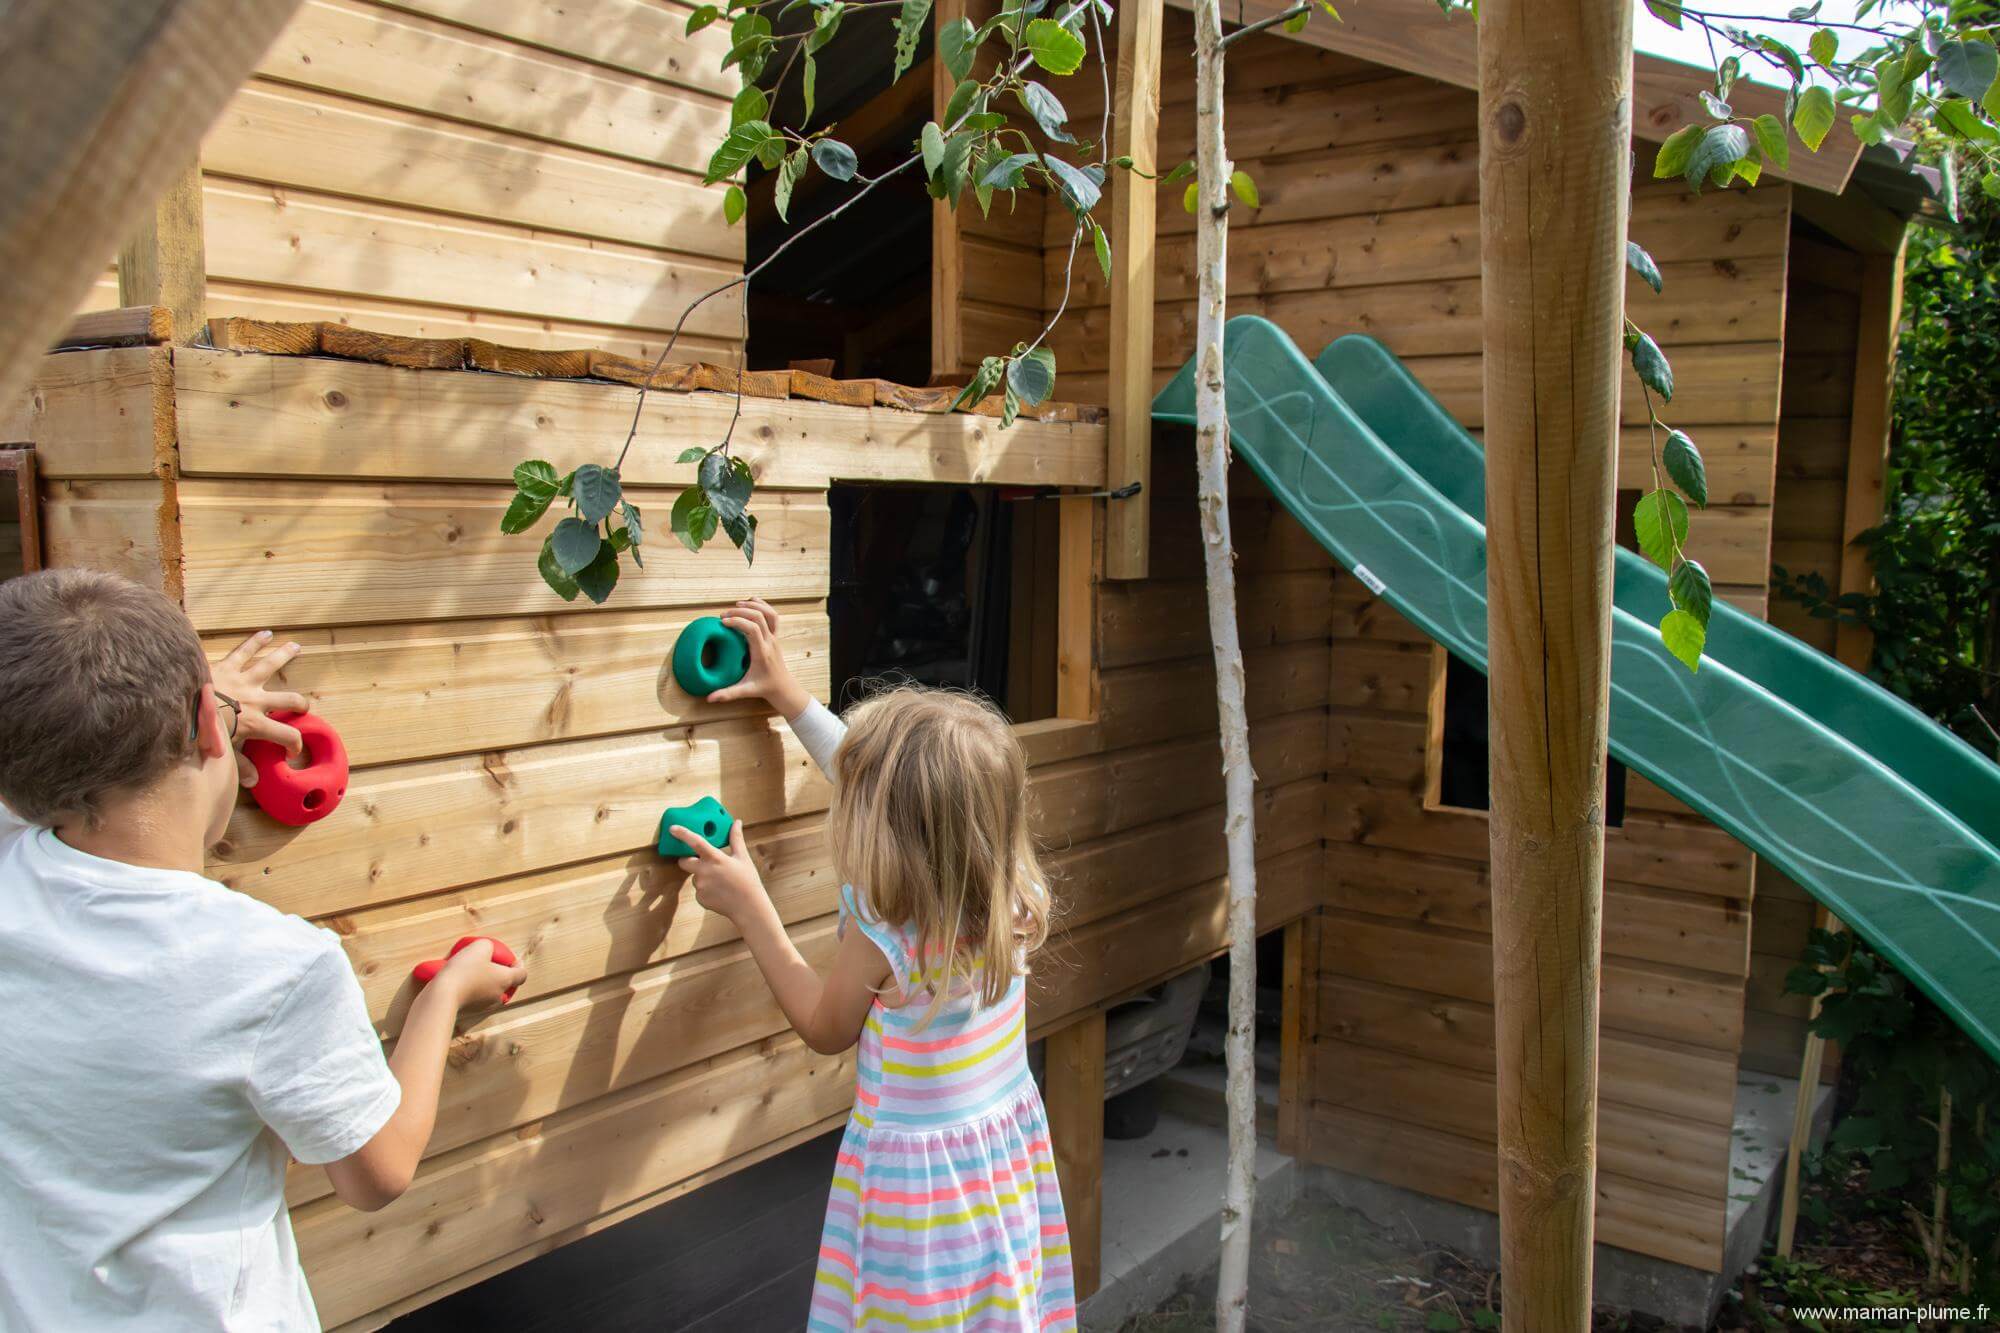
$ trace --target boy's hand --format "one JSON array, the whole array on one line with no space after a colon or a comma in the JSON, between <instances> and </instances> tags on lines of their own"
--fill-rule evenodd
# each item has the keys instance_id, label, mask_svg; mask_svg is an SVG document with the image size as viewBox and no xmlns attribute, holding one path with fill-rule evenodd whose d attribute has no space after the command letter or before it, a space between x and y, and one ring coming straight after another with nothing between
<instances>
[{"instance_id":1,"label":"boy's hand","mask_svg":"<svg viewBox=\"0 0 2000 1333\"><path fill-rule=\"evenodd\" d=\"M801 688L785 663L777 642L779 615L763 598L738 601L721 619L723 624L742 633L748 644L750 664L742 681L710 693L707 700L719 703L745 698L762 697L789 722L808 708L812 697Z\"/></svg>"},{"instance_id":2,"label":"boy's hand","mask_svg":"<svg viewBox=\"0 0 2000 1333\"><path fill-rule=\"evenodd\" d=\"M493 961L493 946L490 940L481 938L474 940L449 958L430 986L447 986L458 1010L481 1010L497 1006L507 994L525 981L527 974L524 967L502 965Z\"/></svg>"},{"instance_id":3,"label":"boy's hand","mask_svg":"<svg viewBox=\"0 0 2000 1333\"><path fill-rule=\"evenodd\" d=\"M768 899L758 871L747 850L741 819L732 822L728 848L716 848L694 831L675 825L670 831L696 852L695 856L680 859L679 866L690 875L700 906L740 922L743 915Z\"/></svg>"},{"instance_id":4,"label":"boy's hand","mask_svg":"<svg viewBox=\"0 0 2000 1333\"><path fill-rule=\"evenodd\" d=\"M260 738L280 745L288 755L298 755L303 744L295 727L271 719L269 714L275 711L310 712L310 701L301 693L267 688L267 682L301 652L300 645L289 641L267 651L273 634L267 630L257 632L210 667L214 690L236 701L239 715L234 735L240 779L245 787L254 785L257 771L241 753L242 742Z\"/></svg>"}]
</instances>

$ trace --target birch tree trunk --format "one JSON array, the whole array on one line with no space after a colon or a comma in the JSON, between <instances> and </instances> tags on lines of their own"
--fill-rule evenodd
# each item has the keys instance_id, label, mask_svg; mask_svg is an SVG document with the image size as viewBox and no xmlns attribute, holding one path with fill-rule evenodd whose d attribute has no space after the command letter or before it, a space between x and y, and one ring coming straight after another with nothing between
<instances>
[{"instance_id":1,"label":"birch tree trunk","mask_svg":"<svg viewBox=\"0 0 2000 1333\"><path fill-rule=\"evenodd\" d=\"M1491 837L1503 1315L1509 1330L1579 1333L1589 1327L1595 1191L1599 981L1614 506L1629 186L1633 7L1600 0L1486 0L1479 20L1480 160L1488 540Z\"/></svg>"},{"instance_id":2,"label":"birch tree trunk","mask_svg":"<svg viewBox=\"0 0 2000 1333\"><path fill-rule=\"evenodd\" d=\"M1221 1333L1240 1333L1245 1323L1255 1176L1256 1127L1254 1050L1256 969L1256 899L1253 808L1254 773L1251 767L1228 503L1229 448L1223 351L1226 292L1226 248L1231 166L1224 143L1223 54L1219 0L1196 0L1198 247L1196 426L1199 505L1225 783L1225 825L1229 894L1230 976L1226 1054L1229 1143L1223 1204L1216 1324Z\"/></svg>"}]
</instances>

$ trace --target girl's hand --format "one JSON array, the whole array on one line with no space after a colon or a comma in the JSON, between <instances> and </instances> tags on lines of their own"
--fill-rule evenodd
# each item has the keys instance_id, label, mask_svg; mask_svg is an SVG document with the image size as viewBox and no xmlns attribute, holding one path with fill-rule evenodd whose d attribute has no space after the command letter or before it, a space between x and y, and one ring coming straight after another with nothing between
<instances>
[{"instance_id":1,"label":"girl's hand","mask_svg":"<svg viewBox=\"0 0 2000 1333\"><path fill-rule=\"evenodd\" d=\"M701 906L740 924L745 915L761 905L769 906L769 899L758 871L747 850L741 819L732 823L727 849L718 848L704 840L698 833L680 826L673 826L670 831L695 851L697 855L680 859L678 866L689 874Z\"/></svg>"},{"instance_id":2,"label":"girl's hand","mask_svg":"<svg viewBox=\"0 0 2000 1333\"><path fill-rule=\"evenodd\" d=\"M811 698L797 682L785 662L777 642L779 614L763 599L739 600L721 619L723 624L742 633L748 643L750 663L743 680L709 694L708 701L721 703L744 698L761 697L788 721L795 719L811 704Z\"/></svg>"},{"instance_id":3,"label":"girl's hand","mask_svg":"<svg viewBox=\"0 0 2000 1333\"><path fill-rule=\"evenodd\" d=\"M478 1011L498 1006L507 994L526 981L526 968L494 962L492 941L481 938L470 943L449 958L430 985L444 985L459 1011Z\"/></svg>"},{"instance_id":4,"label":"girl's hand","mask_svg":"<svg viewBox=\"0 0 2000 1333\"><path fill-rule=\"evenodd\" d=\"M250 739L264 739L275 743L295 757L302 749L301 735L293 726L270 719L269 714L275 711L309 712L311 703L302 693L268 688L266 683L301 652L300 644L287 642L265 651L273 636L269 630L258 631L210 667L214 690L236 705L238 719L233 734L242 785L251 786L256 780L256 769L241 755L241 744Z\"/></svg>"}]
</instances>

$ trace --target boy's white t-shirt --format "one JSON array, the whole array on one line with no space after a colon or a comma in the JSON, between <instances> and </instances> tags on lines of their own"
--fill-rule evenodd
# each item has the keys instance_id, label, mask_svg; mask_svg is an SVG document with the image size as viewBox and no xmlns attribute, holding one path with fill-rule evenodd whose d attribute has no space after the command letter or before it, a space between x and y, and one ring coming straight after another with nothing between
<instances>
[{"instance_id":1,"label":"boy's white t-shirt","mask_svg":"<svg viewBox=\"0 0 2000 1333\"><path fill-rule=\"evenodd\" d=\"M288 1153L306 1163L334 1162L368 1143L401 1100L350 967L334 935L192 873L135 867L82 853L0 809L0 1329L294 1330L319 1328L282 1197Z\"/></svg>"}]
</instances>

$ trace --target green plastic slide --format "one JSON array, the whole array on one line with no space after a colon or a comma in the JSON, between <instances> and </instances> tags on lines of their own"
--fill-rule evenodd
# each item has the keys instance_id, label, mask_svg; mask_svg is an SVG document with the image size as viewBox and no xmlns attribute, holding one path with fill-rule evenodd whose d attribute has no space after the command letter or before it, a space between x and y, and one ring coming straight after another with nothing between
<instances>
[{"instance_id":1,"label":"green plastic slide","mask_svg":"<svg viewBox=\"0 0 2000 1333\"><path fill-rule=\"evenodd\" d=\"M1700 671L1691 674L1660 642L1656 623L1668 608L1663 574L1639 556L1621 550L1616 569L1610 725L1612 754L1770 860L1890 958L1993 1055L2000 1059L2000 767L1864 677L1766 624L1717 602ZM1342 338L1313 365L1274 324L1240 316L1226 328L1225 367L1232 444L1274 493L1342 566L1461 659L1483 670L1486 662L1484 485L1482 451L1385 348L1368 338ZM1194 423L1192 362L1157 395L1155 420Z\"/></svg>"}]
</instances>

